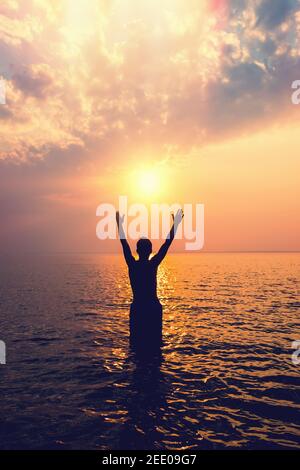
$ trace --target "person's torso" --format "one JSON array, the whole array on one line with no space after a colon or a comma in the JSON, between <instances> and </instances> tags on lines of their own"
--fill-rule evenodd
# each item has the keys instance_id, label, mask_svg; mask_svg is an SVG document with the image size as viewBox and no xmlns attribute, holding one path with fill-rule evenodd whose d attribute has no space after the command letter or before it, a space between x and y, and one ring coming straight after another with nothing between
<instances>
[{"instance_id":1,"label":"person's torso","mask_svg":"<svg viewBox=\"0 0 300 470\"><path fill-rule=\"evenodd\" d=\"M140 302L157 301L157 266L149 261L145 262L135 261L129 268L129 276L132 290L133 294L133 298L134 302Z\"/></svg>"}]
</instances>

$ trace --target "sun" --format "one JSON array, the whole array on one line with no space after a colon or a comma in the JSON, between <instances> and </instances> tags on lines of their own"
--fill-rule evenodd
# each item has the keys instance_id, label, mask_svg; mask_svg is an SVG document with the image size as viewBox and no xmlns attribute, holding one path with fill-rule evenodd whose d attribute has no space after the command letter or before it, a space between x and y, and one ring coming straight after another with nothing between
<instances>
[{"instance_id":1,"label":"sun","mask_svg":"<svg viewBox=\"0 0 300 470\"><path fill-rule=\"evenodd\" d=\"M130 182L130 191L132 195L136 198L151 199L155 199L162 195L165 185L163 173L162 169L158 167L141 168L136 170L131 173Z\"/></svg>"},{"instance_id":2,"label":"sun","mask_svg":"<svg viewBox=\"0 0 300 470\"><path fill-rule=\"evenodd\" d=\"M160 184L159 180L159 176L157 172L149 170L143 170L137 175L138 179L137 181L139 189L140 189L141 193L152 195L158 192Z\"/></svg>"}]
</instances>

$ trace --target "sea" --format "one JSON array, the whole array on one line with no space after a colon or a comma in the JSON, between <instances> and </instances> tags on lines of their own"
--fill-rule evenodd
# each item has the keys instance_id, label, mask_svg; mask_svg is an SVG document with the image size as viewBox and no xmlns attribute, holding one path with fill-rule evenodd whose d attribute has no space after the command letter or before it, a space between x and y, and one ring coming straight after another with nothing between
<instances>
[{"instance_id":1,"label":"sea","mask_svg":"<svg viewBox=\"0 0 300 470\"><path fill-rule=\"evenodd\" d=\"M0 449L62 449L143 450L282 449L300 449L300 355L297 351L300 347L300 253L191 253L168 255L158 272L158 294L163 307L163 342L161 350L149 355L140 355L130 347L128 323L131 294L125 263L120 254L46 254L2 255L0 259L0 339L6 343L6 364L0 365Z\"/></svg>"}]
</instances>

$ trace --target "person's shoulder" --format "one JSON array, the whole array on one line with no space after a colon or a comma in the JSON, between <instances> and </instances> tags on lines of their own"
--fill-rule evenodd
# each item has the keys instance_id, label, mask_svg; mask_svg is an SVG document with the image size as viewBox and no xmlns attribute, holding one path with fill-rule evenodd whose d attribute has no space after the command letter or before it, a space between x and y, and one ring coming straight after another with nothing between
<instances>
[{"instance_id":1,"label":"person's shoulder","mask_svg":"<svg viewBox=\"0 0 300 470\"><path fill-rule=\"evenodd\" d=\"M155 268L157 268L159 264L159 261L156 253L149 261L149 265Z\"/></svg>"}]
</instances>

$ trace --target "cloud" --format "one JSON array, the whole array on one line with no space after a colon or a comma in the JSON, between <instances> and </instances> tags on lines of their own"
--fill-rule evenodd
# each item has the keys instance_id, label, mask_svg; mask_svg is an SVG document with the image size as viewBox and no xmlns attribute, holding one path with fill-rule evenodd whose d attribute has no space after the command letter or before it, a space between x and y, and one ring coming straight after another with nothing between
<instances>
[{"instance_id":1,"label":"cloud","mask_svg":"<svg viewBox=\"0 0 300 470\"><path fill-rule=\"evenodd\" d=\"M107 2L104 10L97 0L87 3L78 0L76 9L72 8L73 2L28 1L24 3L9 2L0 11L1 31L0 35L1 67L0 73L7 78L7 105L1 109L1 135L0 158L31 163L33 159L47 164L48 160L58 172L65 166L77 165L76 154L87 161L101 160L105 166L126 158L135 149L150 146L161 156L170 148L177 149L179 155L211 142L253 131L262 125L267 126L284 118L289 108L289 80L296 79L299 65L299 28L296 11L299 2L271 0L247 2L240 0L209 2L188 1L168 2L166 9L155 0L147 8L135 0L127 10L119 0Z\"/></svg>"},{"instance_id":2,"label":"cloud","mask_svg":"<svg viewBox=\"0 0 300 470\"><path fill-rule=\"evenodd\" d=\"M42 99L46 97L47 92L54 81L50 70L48 66L44 64L39 64L41 65L28 67L16 73L12 77L12 81L14 85L26 95L34 96L39 99Z\"/></svg>"},{"instance_id":3,"label":"cloud","mask_svg":"<svg viewBox=\"0 0 300 470\"><path fill-rule=\"evenodd\" d=\"M299 6L298 0L261 0L258 5L256 10L257 20L257 25L262 26L267 29L273 29L279 26L288 19L290 15L296 11Z\"/></svg>"}]
</instances>

